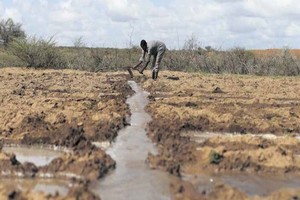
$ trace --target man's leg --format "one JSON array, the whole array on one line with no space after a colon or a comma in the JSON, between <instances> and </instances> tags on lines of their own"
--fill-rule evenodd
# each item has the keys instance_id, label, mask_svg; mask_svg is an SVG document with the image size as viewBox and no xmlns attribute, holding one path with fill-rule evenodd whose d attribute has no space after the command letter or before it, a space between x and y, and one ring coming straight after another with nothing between
<instances>
[{"instance_id":1,"label":"man's leg","mask_svg":"<svg viewBox=\"0 0 300 200\"><path fill-rule=\"evenodd\" d=\"M165 49L160 49L162 50L159 50L155 64L155 67L154 65L152 73L152 77L155 81L158 77L158 73L160 68L160 64L162 60L163 56L165 52Z\"/></svg>"}]
</instances>

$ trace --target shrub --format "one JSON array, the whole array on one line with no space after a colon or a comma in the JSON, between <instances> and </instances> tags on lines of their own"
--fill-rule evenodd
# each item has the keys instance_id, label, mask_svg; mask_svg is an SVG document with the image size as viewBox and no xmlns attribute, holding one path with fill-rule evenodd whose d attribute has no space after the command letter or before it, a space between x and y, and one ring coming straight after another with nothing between
<instances>
[{"instance_id":1,"label":"shrub","mask_svg":"<svg viewBox=\"0 0 300 200\"><path fill-rule=\"evenodd\" d=\"M226 51L218 50L208 47L203 48L199 47L196 49L188 49L168 51L163 61L163 65L165 69L191 72L195 72L199 71L209 73L220 73L243 74L270 75L287 75L289 76L300 75L300 60L287 49L283 49L282 51L278 51L261 55L257 55L251 51L238 47Z\"/></svg>"},{"instance_id":2,"label":"shrub","mask_svg":"<svg viewBox=\"0 0 300 200\"><path fill-rule=\"evenodd\" d=\"M22 29L22 24L18 23L14 23L14 21L10 18L6 20L1 20L0 23L0 42L4 44L4 46L7 46L13 39L14 38L24 38L26 37L25 33Z\"/></svg>"},{"instance_id":3,"label":"shrub","mask_svg":"<svg viewBox=\"0 0 300 200\"><path fill-rule=\"evenodd\" d=\"M26 63L28 67L45 68L63 68L66 66L66 62L60 51L56 48L55 47L55 40L54 42L52 37L48 40L40 39L35 38L37 37L32 37L28 38L14 39L9 45L9 52L14 55L16 56L25 63Z\"/></svg>"}]
</instances>

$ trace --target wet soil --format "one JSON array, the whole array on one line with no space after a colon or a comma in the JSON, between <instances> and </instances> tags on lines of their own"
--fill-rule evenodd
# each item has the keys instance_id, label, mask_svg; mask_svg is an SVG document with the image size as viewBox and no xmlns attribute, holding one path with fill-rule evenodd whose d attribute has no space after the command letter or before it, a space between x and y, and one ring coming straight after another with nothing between
<instances>
[{"instance_id":1,"label":"wet soil","mask_svg":"<svg viewBox=\"0 0 300 200\"><path fill-rule=\"evenodd\" d=\"M184 174L200 176L204 174L213 173L221 174L226 173L262 174L272 176L279 174L296 176L300 171L299 141L297 135L300 131L300 106L299 92L300 81L299 77L267 77L224 75L190 74L164 71L160 73L159 79L155 81L140 76L135 79L143 82L143 88L150 93L149 99L150 103L146 109L150 114L153 120L148 124L148 135L159 148L159 155L149 155L149 161L153 167L165 170L172 174L180 177ZM215 185L215 189L210 194L202 194L190 180L175 182L172 186L179 199L262 199L268 197L253 197L227 184ZM299 192L299 186L292 188L284 186L268 196L269 199L280 199L298 198ZM199 140L199 136L212 133L217 131L221 135ZM273 133L272 137L258 137L258 135L269 134ZM174 79L168 77L179 77Z\"/></svg>"},{"instance_id":2,"label":"wet soil","mask_svg":"<svg viewBox=\"0 0 300 200\"><path fill-rule=\"evenodd\" d=\"M144 76L134 74L134 80L142 85L145 90L150 92L149 101L146 111L151 115L152 121L148 122L146 133L157 146L157 151L148 153L147 164L153 169L161 169L181 178L172 180L171 188L174 199L300 199L299 184L289 177L298 177L300 164L299 156L300 108L299 90L300 82L299 77L266 77L223 75L212 75L161 71L157 81L150 80L150 72L146 71ZM127 148L123 158L118 155L111 156L93 144L112 143L115 139L119 130L129 125L127 121L130 114L126 99L133 93L127 82L129 75L124 72L108 73L91 73L69 70L39 70L16 68L0 68L0 150L0 178L26 178L38 181L45 178L55 180L62 179L68 182L68 191L64 194L55 194L44 191L37 191L32 188L20 189L17 185L9 187L0 182L0 199L99 199L100 193L95 194L90 191L91 184L108 173L119 174L118 170L112 172L119 163L129 167L138 165L133 162L126 163L127 151L137 152L140 146L124 142L122 146ZM18 154L2 151L3 144L18 147L46 147L52 149L59 149L62 154L45 165L18 160ZM261 185L261 189L267 189L266 185L273 186L268 193L261 194L256 188L249 193L242 187L241 176L246 176L247 187ZM143 180L144 171L140 173L128 172L124 179L138 176ZM268 184L268 180L277 175L283 176L282 180L274 180L275 184ZM154 170L149 184L154 183L159 172ZM168 187L166 182L151 192L158 195L160 188ZM265 181L258 180L259 184L249 177L265 176ZM138 116L137 124L144 121L146 117ZM147 165L143 163L144 169L148 170ZM129 194L136 194L133 189ZM127 167L119 167L121 171ZM143 183L137 186L143 187ZM131 128L136 125L132 123Z\"/></svg>"},{"instance_id":3,"label":"wet soil","mask_svg":"<svg viewBox=\"0 0 300 200\"><path fill-rule=\"evenodd\" d=\"M0 119L0 130L1 150L4 144L15 148L26 147L44 147L63 150L61 155L52 159L45 165L40 165L27 156L19 161L20 154L7 151L4 147L0 152L0 159L1 177L12 178L54 179L61 178L79 184L79 187L71 187L65 199L78 199L99 199L88 190L88 182L101 178L111 170L115 168L115 161L101 149L95 146L92 142L113 141L117 135L118 130L127 125L126 120L130 114L126 99L133 92L127 83L128 77L126 73L92 73L69 70L39 70L20 68L1 68L0 73ZM30 190L22 191L17 188L8 188L0 186L3 195L12 199L20 199L25 198L34 199L36 192ZM60 195L50 195L42 193L38 199L63 199Z\"/></svg>"},{"instance_id":4,"label":"wet soil","mask_svg":"<svg viewBox=\"0 0 300 200\"><path fill-rule=\"evenodd\" d=\"M90 192L86 186L79 185L70 187L61 184L57 182L46 182L40 179L37 184L35 181L29 180L18 180L20 181L12 180L1 180L0 187L0 199L5 199L14 200L12 199L21 200L41 200L45 199L50 200L48 199L55 200L74 200L81 199L96 200L100 200L100 198Z\"/></svg>"},{"instance_id":5,"label":"wet soil","mask_svg":"<svg viewBox=\"0 0 300 200\"><path fill-rule=\"evenodd\" d=\"M22 148L21 146L17 147L8 146L2 148L2 152L13 154L15 154L17 160L21 163L30 162L37 166L44 166L48 164L53 160L58 157L63 156L63 152L58 152L60 151L50 149L42 148L34 148L29 146L27 147L23 146Z\"/></svg>"},{"instance_id":6,"label":"wet soil","mask_svg":"<svg viewBox=\"0 0 300 200\"><path fill-rule=\"evenodd\" d=\"M63 142L61 136L69 134L65 126L81 126L84 130L84 136L89 139L96 140L111 140L115 138L118 130L126 124L126 118L129 114L128 107L125 102L128 95L133 94L130 88L126 83L127 79L127 75L123 73L91 73L68 70L37 70L14 68L6 68L1 69L0 100L1 105L0 110L1 121L0 126L1 139L11 140L17 143L31 143L51 144Z\"/></svg>"},{"instance_id":7,"label":"wet soil","mask_svg":"<svg viewBox=\"0 0 300 200\"><path fill-rule=\"evenodd\" d=\"M131 111L130 125L120 131L116 140L112 147L107 149L107 153L111 155L116 162L116 168L112 173L108 175L99 183L94 185L95 194L100 193L102 199L126 199L137 200L141 199L148 200L156 199L165 200L171 199L171 195L169 187L172 177L163 171L153 170L148 166L147 159L148 152L156 153L156 148L149 138L147 137L145 129L148 122L151 121L151 117L145 112L144 108L148 102L147 98L148 94L133 81L129 81L129 84L135 92L135 94L127 100L129 106Z\"/></svg>"}]
</instances>

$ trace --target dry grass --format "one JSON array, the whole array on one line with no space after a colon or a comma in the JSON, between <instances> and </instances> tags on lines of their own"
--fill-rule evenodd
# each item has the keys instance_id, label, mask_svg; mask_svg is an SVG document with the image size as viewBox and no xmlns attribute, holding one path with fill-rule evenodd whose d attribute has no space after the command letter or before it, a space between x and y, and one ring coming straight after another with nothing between
<instances>
[{"instance_id":1,"label":"dry grass","mask_svg":"<svg viewBox=\"0 0 300 200\"><path fill-rule=\"evenodd\" d=\"M250 50L257 56L270 56L276 54L280 54L278 53L282 52L283 49L265 49L263 50ZM295 56L299 59L300 59L300 49L289 49L290 53Z\"/></svg>"},{"instance_id":2,"label":"dry grass","mask_svg":"<svg viewBox=\"0 0 300 200\"><path fill-rule=\"evenodd\" d=\"M277 49L261 50L247 50L240 48L235 48L224 51L212 49L192 48L194 49L172 50L167 51L162 62L162 69L177 71L214 73L247 74L280 76L294 76L300 74L300 50ZM57 64L45 62L38 57L39 63L49 63L44 66L36 65L39 67L61 69L61 68L72 69L76 69L95 72L102 71L110 71L125 70L125 66L133 66L138 62L141 51L139 48L124 49L104 48L66 47L55 47L54 53L59 57ZM22 61L17 57L10 54L6 50L2 49L0 53L0 66L23 66L37 66Z\"/></svg>"}]
</instances>

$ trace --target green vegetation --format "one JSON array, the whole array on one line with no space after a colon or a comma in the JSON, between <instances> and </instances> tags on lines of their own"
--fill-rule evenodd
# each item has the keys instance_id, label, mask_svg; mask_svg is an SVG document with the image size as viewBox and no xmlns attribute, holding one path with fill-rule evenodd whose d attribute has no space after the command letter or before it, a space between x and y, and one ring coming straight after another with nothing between
<instances>
[{"instance_id":1,"label":"green vegetation","mask_svg":"<svg viewBox=\"0 0 300 200\"><path fill-rule=\"evenodd\" d=\"M35 38L37 37L31 37L29 38L16 38L11 41L8 46L8 49L11 54L17 57L22 61L29 67L42 68L62 68L67 65L66 64L65 59L61 53L55 48L55 43L51 37L49 40L39 39Z\"/></svg>"},{"instance_id":2,"label":"green vegetation","mask_svg":"<svg viewBox=\"0 0 300 200\"><path fill-rule=\"evenodd\" d=\"M218 164L222 161L223 157L223 156L215 151L211 151L210 154L210 163L213 164Z\"/></svg>"},{"instance_id":3,"label":"green vegetation","mask_svg":"<svg viewBox=\"0 0 300 200\"><path fill-rule=\"evenodd\" d=\"M5 46L6 46L15 38L24 38L26 37L25 33L22 29L22 24L18 23L14 23L14 21L10 18L6 20L1 20L0 23L0 42Z\"/></svg>"}]
</instances>

